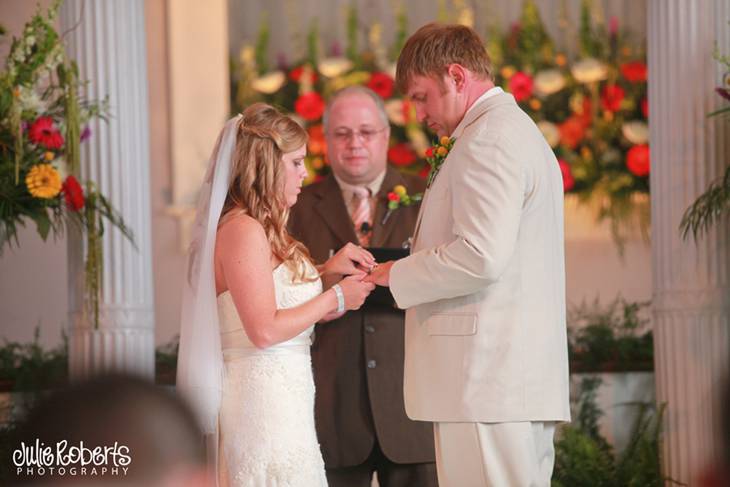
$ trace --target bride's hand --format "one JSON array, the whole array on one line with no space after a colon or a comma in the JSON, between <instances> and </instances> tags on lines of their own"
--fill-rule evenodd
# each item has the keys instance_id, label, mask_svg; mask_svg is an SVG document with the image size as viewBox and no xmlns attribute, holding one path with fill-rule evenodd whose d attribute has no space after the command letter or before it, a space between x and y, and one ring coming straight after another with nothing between
<instances>
[{"instance_id":1,"label":"bride's hand","mask_svg":"<svg viewBox=\"0 0 730 487\"><path fill-rule=\"evenodd\" d=\"M345 303L345 310L341 312L336 311L331 311L322 318L319 322L325 322L337 319L343 316L349 310L356 310L360 308L367 297L376 286L372 283L363 280L368 275L361 271L357 271L357 273L346 277L338 282L343 294Z\"/></svg>"},{"instance_id":2,"label":"bride's hand","mask_svg":"<svg viewBox=\"0 0 730 487\"><path fill-rule=\"evenodd\" d=\"M346 243L336 254L326 261L322 270L322 274L350 275L359 274L370 270L377 264L372 254L363 248L352 243Z\"/></svg>"},{"instance_id":3,"label":"bride's hand","mask_svg":"<svg viewBox=\"0 0 730 487\"><path fill-rule=\"evenodd\" d=\"M343 279L338 283L340 286L344 295L345 307L346 310L358 310L375 287L374 283L364 281L365 274L359 271L357 274L348 276Z\"/></svg>"}]
</instances>

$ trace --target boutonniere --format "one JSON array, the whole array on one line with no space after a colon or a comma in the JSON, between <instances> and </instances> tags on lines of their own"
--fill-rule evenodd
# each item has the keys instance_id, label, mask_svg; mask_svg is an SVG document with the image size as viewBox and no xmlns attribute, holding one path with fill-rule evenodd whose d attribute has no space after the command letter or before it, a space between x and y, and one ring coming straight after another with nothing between
<instances>
[{"instance_id":1,"label":"boutonniere","mask_svg":"<svg viewBox=\"0 0 730 487\"><path fill-rule=\"evenodd\" d=\"M426 160L430 167L427 179L427 189L431 185L455 142L455 138L446 136L442 136L437 143L427 149L426 154Z\"/></svg>"},{"instance_id":2,"label":"boutonniere","mask_svg":"<svg viewBox=\"0 0 730 487\"><path fill-rule=\"evenodd\" d=\"M386 223L393 211L397 210L400 206L410 206L417 202L421 201L423 193L417 193L413 195L408 195L406 188L402 185L396 185L391 192L388 193L388 209L381 223L382 224Z\"/></svg>"}]
</instances>

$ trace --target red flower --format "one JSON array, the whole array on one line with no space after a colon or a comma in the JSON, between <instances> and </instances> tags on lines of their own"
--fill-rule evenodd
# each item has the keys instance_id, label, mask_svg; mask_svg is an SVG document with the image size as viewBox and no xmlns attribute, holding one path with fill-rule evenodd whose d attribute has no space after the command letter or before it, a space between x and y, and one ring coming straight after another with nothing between
<instances>
[{"instance_id":1,"label":"red flower","mask_svg":"<svg viewBox=\"0 0 730 487\"><path fill-rule=\"evenodd\" d=\"M647 66L643 62L637 61L629 62L621 65L620 70L624 78L633 83L639 83L646 82L647 78Z\"/></svg>"},{"instance_id":2,"label":"red flower","mask_svg":"<svg viewBox=\"0 0 730 487\"><path fill-rule=\"evenodd\" d=\"M649 115L649 113L648 98L644 98L641 102L641 110L644 117L648 119Z\"/></svg>"},{"instance_id":3,"label":"red flower","mask_svg":"<svg viewBox=\"0 0 730 487\"><path fill-rule=\"evenodd\" d=\"M419 172L418 175L424 179L426 179L427 178L429 174L431 169L429 165L425 165Z\"/></svg>"},{"instance_id":4,"label":"red flower","mask_svg":"<svg viewBox=\"0 0 730 487\"><path fill-rule=\"evenodd\" d=\"M426 157L433 157L434 153L434 147L432 146L428 148L425 153Z\"/></svg>"},{"instance_id":5,"label":"red flower","mask_svg":"<svg viewBox=\"0 0 730 487\"><path fill-rule=\"evenodd\" d=\"M566 161L562 159L558 159L559 166L562 176L563 180L564 192L568 192L574 187L575 181L571 171L570 165Z\"/></svg>"},{"instance_id":6,"label":"red flower","mask_svg":"<svg viewBox=\"0 0 730 487\"><path fill-rule=\"evenodd\" d=\"M509 89L518 103L531 97L533 92L533 79L527 74L521 71L514 74L509 81Z\"/></svg>"},{"instance_id":7,"label":"red flower","mask_svg":"<svg viewBox=\"0 0 730 487\"><path fill-rule=\"evenodd\" d=\"M70 174L62 185L62 189L67 206L71 211L79 211L84 207L85 201L82 187L74 176Z\"/></svg>"},{"instance_id":8,"label":"red flower","mask_svg":"<svg viewBox=\"0 0 730 487\"><path fill-rule=\"evenodd\" d=\"M304 69L303 65L293 69L289 73L289 78L293 81L298 83L300 80ZM311 74L311 82L314 83L317 81L317 74L314 70L310 70Z\"/></svg>"},{"instance_id":9,"label":"red flower","mask_svg":"<svg viewBox=\"0 0 730 487\"><path fill-rule=\"evenodd\" d=\"M400 201L400 197L397 193L393 192L389 192L387 196L389 201L399 202Z\"/></svg>"},{"instance_id":10,"label":"red flower","mask_svg":"<svg viewBox=\"0 0 730 487\"><path fill-rule=\"evenodd\" d=\"M606 85L602 91L601 102L603 108L607 111L614 112L618 111L625 96L625 92L621 86L609 84L611 85Z\"/></svg>"},{"instance_id":11,"label":"red flower","mask_svg":"<svg viewBox=\"0 0 730 487\"><path fill-rule=\"evenodd\" d=\"M29 133L29 138L33 143L41 145L50 150L56 150L61 149L64 143L64 139L60 132L56 129L52 117L40 117L30 126Z\"/></svg>"},{"instance_id":12,"label":"red flower","mask_svg":"<svg viewBox=\"0 0 730 487\"><path fill-rule=\"evenodd\" d=\"M574 115L561 124L559 126L560 140L563 145L572 150L582 141L585 135L585 124L583 118L580 116Z\"/></svg>"},{"instance_id":13,"label":"red flower","mask_svg":"<svg viewBox=\"0 0 730 487\"><path fill-rule=\"evenodd\" d=\"M409 145L406 143L399 143L388 149L388 158L394 165L401 166L406 166L412 164L416 159L416 155Z\"/></svg>"},{"instance_id":14,"label":"red flower","mask_svg":"<svg viewBox=\"0 0 730 487\"><path fill-rule=\"evenodd\" d=\"M369 88L379 95L382 99L386 99L392 96L394 88L394 80L387 74L380 72L373 72L367 84L368 89Z\"/></svg>"},{"instance_id":15,"label":"red flower","mask_svg":"<svg viewBox=\"0 0 730 487\"><path fill-rule=\"evenodd\" d=\"M295 103L295 111L307 121L313 121L319 119L323 114L325 106L324 102L321 96L315 92L309 92L300 96Z\"/></svg>"},{"instance_id":16,"label":"red flower","mask_svg":"<svg viewBox=\"0 0 730 487\"><path fill-rule=\"evenodd\" d=\"M627 153L626 166L631 173L638 177L644 177L650 174L650 155L649 146L646 144L634 145Z\"/></svg>"}]
</instances>

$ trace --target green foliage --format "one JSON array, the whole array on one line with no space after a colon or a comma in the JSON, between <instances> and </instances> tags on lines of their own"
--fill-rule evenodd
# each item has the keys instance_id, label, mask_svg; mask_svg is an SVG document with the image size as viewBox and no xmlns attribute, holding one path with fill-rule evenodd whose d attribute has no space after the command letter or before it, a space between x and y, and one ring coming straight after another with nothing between
<instances>
[{"instance_id":1,"label":"green foliage","mask_svg":"<svg viewBox=\"0 0 730 487\"><path fill-rule=\"evenodd\" d=\"M319 31L317 21L316 19L313 19L311 23L310 29L307 36L307 61L312 67L316 67L318 65L319 57Z\"/></svg>"},{"instance_id":2,"label":"green foliage","mask_svg":"<svg viewBox=\"0 0 730 487\"><path fill-rule=\"evenodd\" d=\"M520 63L527 72L533 73L538 69L552 65L555 53L552 40L547 33L542 22L538 8L533 0L526 0L524 4L519 26L519 35L517 35L516 43L520 57Z\"/></svg>"},{"instance_id":3,"label":"green foliage","mask_svg":"<svg viewBox=\"0 0 730 487\"><path fill-rule=\"evenodd\" d=\"M357 9L354 5L350 5L347 10L346 30L347 34L346 57L357 64L360 58L360 53L358 45L358 14Z\"/></svg>"},{"instance_id":4,"label":"green foliage","mask_svg":"<svg viewBox=\"0 0 730 487\"><path fill-rule=\"evenodd\" d=\"M582 0L581 5L579 33L579 47L581 56L586 57L591 57L600 58L606 55L606 46L602 39L605 38L605 29L602 30L593 25L592 16L593 7L594 0Z\"/></svg>"},{"instance_id":5,"label":"green foliage","mask_svg":"<svg viewBox=\"0 0 730 487\"><path fill-rule=\"evenodd\" d=\"M59 346L50 350L44 350L39 342L40 334L40 327L35 327L33 342L23 344L15 342L4 341L4 345L0 348L0 383L12 384L12 391L36 391L56 387L66 382L67 378L68 346L67 336L63 335L63 343Z\"/></svg>"},{"instance_id":6,"label":"green foliage","mask_svg":"<svg viewBox=\"0 0 730 487\"><path fill-rule=\"evenodd\" d=\"M268 47L270 35L270 29L268 15L265 11L260 22L259 31L255 47L255 56L257 71L260 76L269 71L268 52Z\"/></svg>"},{"instance_id":7,"label":"green foliage","mask_svg":"<svg viewBox=\"0 0 730 487\"><path fill-rule=\"evenodd\" d=\"M724 176L711 183L707 190L696 199L686 210L681 220L679 229L683 239L687 239L691 235L696 242L699 236L705 233L713 226L725 216L730 209L730 165L725 170Z\"/></svg>"},{"instance_id":8,"label":"green foliage","mask_svg":"<svg viewBox=\"0 0 730 487\"><path fill-rule=\"evenodd\" d=\"M597 297L590 306L584 302L579 306L570 310L568 318L569 342L569 354L571 365L571 371L598 371L653 370L653 333L645 328L649 321L646 316L650 303L646 302L634 303L626 302L622 297L618 297L606 306L601 306Z\"/></svg>"},{"instance_id":9,"label":"green foliage","mask_svg":"<svg viewBox=\"0 0 730 487\"><path fill-rule=\"evenodd\" d=\"M394 40L390 50L390 58L392 61L396 61L408 37L408 26L407 15L404 8L400 6L396 14L395 26L396 24Z\"/></svg>"},{"instance_id":10,"label":"green foliage","mask_svg":"<svg viewBox=\"0 0 730 487\"><path fill-rule=\"evenodd\" d=\"M552 483L552 487L660 487L664 485L665 480L662 476L660 468L661 436L661 424L664 412L663 407L656 411L653 405L642 403L636 405L640 410L627 447L620 453L615 452L613 448L599 433L598 422L602 413L595 403L596 391L602 380L594 377L583 378L580 388L581 393L576 403L577 411L575 423L561 427L555 446L556 450L556 459Z\"/></svg>"}]
</instances>

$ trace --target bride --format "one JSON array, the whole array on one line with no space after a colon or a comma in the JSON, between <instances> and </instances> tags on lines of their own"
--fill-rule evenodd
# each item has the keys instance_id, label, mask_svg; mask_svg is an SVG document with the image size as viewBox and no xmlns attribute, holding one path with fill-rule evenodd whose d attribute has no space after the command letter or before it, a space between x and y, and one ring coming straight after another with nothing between
<instances>
[{"instance_id":1,"label":"bride","mask_svg":"<svg viewBox=\"0 0 730 487\"><path fill-rule=\"evenodd\" d=\"M309 350L314 323L340 317L347 310L359 308L374 286L362 281L364 270L376 265L371 253L350 243L318 269L313 265L305 247L287 234L286 225L290 207L296 202L306 171L304 164L307 134L298 124L269 106L258 102L227 123L217 141L201 191L188 264L188 276L184 289L177 385L197 409L208 437L212 461L217 468L218 485L253 486L327 486L324 467L314 427L313 407L314 391ZM320 277L338 279L349 275L323 293Z\"/></svg>"}]
</instances>

